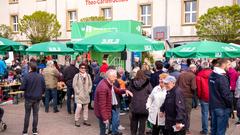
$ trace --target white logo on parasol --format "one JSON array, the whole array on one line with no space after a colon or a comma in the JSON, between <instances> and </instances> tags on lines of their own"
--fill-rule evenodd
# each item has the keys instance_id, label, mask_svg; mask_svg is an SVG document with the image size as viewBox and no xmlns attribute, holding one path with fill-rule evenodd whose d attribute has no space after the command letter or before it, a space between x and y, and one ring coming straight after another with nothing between
<instances>
[{"instance_id":1,"label":"white logo on parasol","mask_svg":"<svg viewBox=\"0 0 240 135\"><path fill-rule=\"evenodd\" d=\"M61 48L59 47L49 47L48 50L54 52L60 52L61 50Z\"/></svg>"},{"instance_id":2,"label":"white logo on parasol","mask_svg":"<svg viewBox=\"0 0 240 135\"><path fill-rule=\"evenodd\" d=\"M102 39L101 45L102 44L119 44L120 40L121 39Z\"/></svg>"},{"instance_id":3,"label":"white logo on parasol","mask_svg":"<svg viewBox=\"0 0 240 135\"><path fill-rule=\"evenodd\" d=\"M237 49L233 47L228 46L230 47L222 47L222 49L224 49L226 51L237 51Z\"/></svg>"},{"instance_id":4,"label":"white logo on parasol","mask_svg":"<svg viewBox=\"0 0 240 135\"><path fill-rule=\"evenodd\" d=\"M186 48L182 48L179 52L192 52L197 48L195 47L184 47Z\"/></svg>"}]
</instances>

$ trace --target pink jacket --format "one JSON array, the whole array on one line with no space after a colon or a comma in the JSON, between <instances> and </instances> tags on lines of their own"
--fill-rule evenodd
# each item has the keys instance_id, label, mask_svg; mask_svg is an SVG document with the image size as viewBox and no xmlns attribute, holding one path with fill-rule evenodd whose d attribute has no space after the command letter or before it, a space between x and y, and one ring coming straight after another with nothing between
<instances>
[{"instance_id":1,"label":"pink jacket","mask_svg":"<svg viewBox=\"0 0 240 135\"><path fill-rule=\"evenodd\" d=\"M235 91L236 87L236 83L238 78L238 73L234 68L230 67L227 73L228 76L230 80L230 89L231 91Z\"/></svg>"}]
</instances>

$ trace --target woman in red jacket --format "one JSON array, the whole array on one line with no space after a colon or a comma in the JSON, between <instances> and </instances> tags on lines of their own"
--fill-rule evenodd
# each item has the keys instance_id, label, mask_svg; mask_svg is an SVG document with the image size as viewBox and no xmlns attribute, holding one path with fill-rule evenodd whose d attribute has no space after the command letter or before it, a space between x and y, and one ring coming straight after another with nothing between
<instances>
[{"instance_id":1,"label":"woman in red jacket","mask_svg":"<svg viewBox=\"0 0 240 135\"><path fill-rule=\"evenodd\" d=\"M209 63L207 62L203 62L201 66L202 66L203 69L198 73L196 77L197 91L198 97L200 101L201 106L202 124L202 131L201 129L200 134L204 134L202 135L208 134L208 120L209 104L209 84L208 86L209 77L212 72L212 71L209 66Z\"/></svg>"}]
</instances>

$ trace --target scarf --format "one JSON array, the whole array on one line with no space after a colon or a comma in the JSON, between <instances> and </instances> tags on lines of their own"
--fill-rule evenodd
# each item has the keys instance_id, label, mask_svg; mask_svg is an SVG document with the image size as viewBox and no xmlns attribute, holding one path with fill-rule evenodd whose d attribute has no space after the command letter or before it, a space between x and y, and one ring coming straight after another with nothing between
<instances>
[{"instance_id":1,"label":"scarf","mask_svg":"<svg viewBox=\"0 0 240 135\"><path fill-rule=\"evenodd\" d=\"M80 79L82 83L83 89L86 91L88 91L89 87L89 79L90 79L87 73L86 72L84 73L79 73L78 77L78 81Z\"/></svg>"}]
</instances>

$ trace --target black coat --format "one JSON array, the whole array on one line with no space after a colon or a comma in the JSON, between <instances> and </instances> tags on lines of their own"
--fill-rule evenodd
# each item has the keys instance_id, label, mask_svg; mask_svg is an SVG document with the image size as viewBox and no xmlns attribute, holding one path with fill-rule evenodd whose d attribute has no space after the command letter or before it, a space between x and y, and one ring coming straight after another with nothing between
<instances>
[{"instance_id":1,"label":"black coat","mask_svg":"<svg viewBox=\"0 0 240 135\"><path fill-rule=\"evenodd\" d=\"M163 71L161 70L157 71L155 73L151 74L150 81L153 88L158 85L159 85L159 75L163 73Z\"/></svg>"},{"instance_id":2,"label":"black coat","mask_svg":"<svg viewBox=\"0 0 240 135\"><path fill-rule=\"evenodd\" d=\"M172 126L176 125L176 123L180 123L185 124L186 114L184 99L181 93L179 88L175 87L168 91L167 90L167 94L164 102L160 109L160 111L165 113L165 125L166 129L172 129Z\"/></svg>"},{"instance_id":3,"label":"black coat","mask_svg":"<svg viewBox=\"0 0 240 135\"><path fill-rule=\"evenodd\" d=\"M64 80L67 86L68 87L72 88L73 79L75 75L75 74L79 73L79 69L74 66L76 65L71 65L67 67L66 67L63 72L63 74Z\"/></svg>"},{"instance_id":4,"label":"black coat","mask_svg":"<svg viewBox=\"0 0 240 135\"><path fill-rule=\"evenodd\" d=\"M45 81L42 75L37 73L38 72L31 72L27 74L23 79L23 81L20 87L21 88L19 89L24 91L24 96L25 100L40 100L42 99L42 95L45 91L46 88Z\"/></svg>"},{"instance_id":5,"label":"black coat","mask_svg":"<svg viewBox=\"0 0 240 135\"><path fill-rule=\"evenodd\" d=\"M131 100L130 107L130 111L134 113L141 114L148 114L146 107L147 100L152 90L152 87L148 79L146 80L142 80L134 79L130 81L130 84L128 89L133 93L133 96Z\"/></svg>"},{"instance_id":6,"label":"black coat","mask_svg":"<svg viewBox=\"0 0 240 135\"><path fill-rule=\"evenodd\" d=\"M230 86L229 81L227 77L228 76L218 74L214 72L210 75L209 80L209 94L210 92L209 99L209 104L210 110L212 110L218 108L226 109L227 108L231 108L232 106L233 96L231 92L230 91Z\"/></svg>"}]
</instances>

